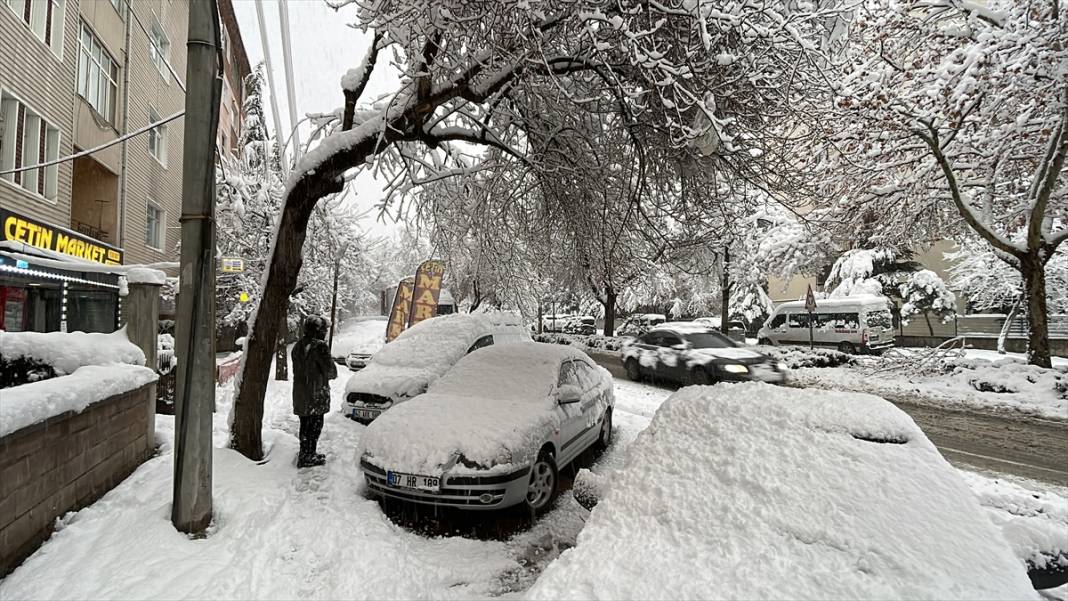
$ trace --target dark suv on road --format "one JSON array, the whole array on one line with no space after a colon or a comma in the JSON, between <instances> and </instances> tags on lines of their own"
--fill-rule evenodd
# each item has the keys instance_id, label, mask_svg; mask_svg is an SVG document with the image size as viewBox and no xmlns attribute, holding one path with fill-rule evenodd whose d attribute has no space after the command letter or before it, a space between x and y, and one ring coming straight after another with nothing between
<instances>
[{"instance_id":1,"label":"dark suv on road","mask_svg":"<svg viewBox=\"0 0 1068 601\"><path fill-rule=\"evenodd\" d=\"M742 347L722 334L705 325L691 322L669 322L656 327L636 339L625 342L621 354L628 377L634 381L646 376L688 384L710 384L722 381L738 381L757 380L772 383L784 383L787 378L787 369L784 364L758 352Z\"/></svg>"}]
</instances>

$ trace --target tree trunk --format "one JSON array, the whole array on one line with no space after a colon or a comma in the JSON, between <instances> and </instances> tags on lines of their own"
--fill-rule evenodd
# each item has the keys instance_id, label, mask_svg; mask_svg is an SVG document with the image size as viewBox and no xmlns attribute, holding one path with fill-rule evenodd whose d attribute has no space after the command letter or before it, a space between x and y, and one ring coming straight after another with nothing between
<instances>
[{"instance_id":1,"label":"tree trunk","mask_svg":"<svg viewBox=\"0 0 1068 601\"><path fill-rule=\"evenodd\" d=\"M1006 354L1006 341L1013 321L1018 313L1020 307L1024 298L1022 293L1013 303L1005 322L999 335L997 346L997 352L1000 354Z\"/></svg>"},{"instance_id":2,"label":"tree trunk","mask_svg":"<svg viewBox=\"0 0 1068 601\"><path fill-rule=\"evenodd\" d=\"M729 267L730 263L729 254L729 247L724 247L723 254L721 292L721 323L720 330L725 336L729 334L729 308L730 288Z\"/></svg>"},{"instance_id":3,"label":"tree trunk","mask_svg":"<svg viewBox=\"0 0 1068 601\"><path fill-rule=\"evenodd\" d=\"M934 337L933 327L931 321L929 317L929 312L925 311L924 310L923 315L924 315L929 332L929 336Z\"/></svg>"},{"instance_id":4,"label":"tree trunk","mask_svg":"<svg viewBox=\"0 0 1068 601\"><path fill-rule=\"evenodd\" d=\"M616 308L616 294L613 288L608 287L605 296L606 300L603 304L605 311L603 334L605 336L614 336L614 327Z\"/></svg>"},{"instance_id":5,"label":"tree trunk","mask_svg":"<svg viewBox=\"0 0 1068 601\"><path fill-rule=\"evenodd\" d=\"M301 253L306 234L306 229L313 207L320 196L302 199L296 198L291 194L281 213L273 254L270 258L262 292L248 336L238 390L233 402L231 425L231 446L244 456L257 461L263 458L262 434L263 400L266 392L269 369L275 352L278 335L285 322L290 293L295 287L302 262Z\"/></svg>"},{"instance_id":6,"label":"tree trunk","mask_svg":"<svg viewBox=\"0 0 1068 601\"><path fill-rule=\"evenodd\" d=\"M1027 299L1029 333L1028 360L1030 364L1047 368L1051 368L1051 363L1048 330L1046 289L1044 264L1036 251L1020 259L1020 267L1024 280Z\"/></svg>"},{"instance_id":7,"label":"tree trunk","mask_svg":"<svg viewBox=\"0 0 1068 601\"><path fill-rule=\"evenodd\" d=\"M275 381L284 381L288 380L288 362L286 352L286 347L285 334L278 339L275 357Z\"/></svg>"}]
</instances>

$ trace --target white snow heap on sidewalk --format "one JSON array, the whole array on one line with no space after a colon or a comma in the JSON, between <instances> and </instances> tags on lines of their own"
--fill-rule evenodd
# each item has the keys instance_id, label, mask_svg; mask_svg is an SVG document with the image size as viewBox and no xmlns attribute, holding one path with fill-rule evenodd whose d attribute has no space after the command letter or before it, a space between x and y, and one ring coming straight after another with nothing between
<instances>
[{"instance_id":1,"label":"white snow heap on sidewalk","mask_svg":"<svg viewBox=\"0 0 1068 601\"><path fill-rule=\"evenodd\" d=\"M626 465L609 479L608 491L593 511L575 546L550 565L531 590L529 598L650 599L742 598L882 599L901 598L977 599L1036 598L1024 569L960 478L907 415L880 398L864 394L782 388L759 383L682 388L669 399L629 450ZM862 440L856 437L905 441L900 444Z\"/></svg>"},{"instance_id":2,"label":"white snow heap on sidewalk","mask_svg":"<svg viewBox=\"0 0 1068 601\"><path fill-rule=\"evenodd\" d=\"M68 411L81 412L90 405L112 396L132 390L151 382L156 381L158 377L154 370L145 367L130 365L118 365L98 366L89 365L78 369L69 375L3 389L0 393L0 437Z\"/></svg>"},{"instance_id":3,"label":"white snow heap on sidewalk","mask_svg":"<svg viewBox=\"0 0 1068 601\"><path fill-rule=\"evenodd\" d=\"M9 359L23 357L40 361L51 365L59 375L70 374L80 367L91 365L126 364L145 365L145 356L142 350L130 342L124 327L112 333L58 332L43 333L35 332L0 332L0 355Z\"/></svg>"},{"instance_id":4,"label":"white snow heap on sidewalk","mask_svg":"<svg viewBox=\"0 0 1068 601\"><path fill-rule=\"evenodd\" d=\"M433 384L429 392L392 408L369 425L361 440L360 454L368 453L370 462L384 469L426 475L440 475L444 466L459 452L469 463L478 464L480 473L506 473L530 463L546 428L560 427L551 396L563 359L583 356L582 352L566 346L530 343L519 345L494 345L477 351L459 361L447 375ZM461 463L451 473L465 473Z\"/></svg>"},{"instance_id":5,"label":"white snow heap on sidewalk","mask_svg":"<svg viewBox=\"0 0 1068 601\"><path fill-rule=\"evenodd\" d=\"M520 322L515 316L505 313L487 313L483 314L456 314L441 316L423 321L404 331L394 340L377 351L369 365L352 376L346 386L346 392L361 392L390 397L397 395L410 397L422 393L427 385L442 375L467 353L470 344L482 336L493 332L494 324L514 325L519 326Z\"/></svg>"}]
</instances>

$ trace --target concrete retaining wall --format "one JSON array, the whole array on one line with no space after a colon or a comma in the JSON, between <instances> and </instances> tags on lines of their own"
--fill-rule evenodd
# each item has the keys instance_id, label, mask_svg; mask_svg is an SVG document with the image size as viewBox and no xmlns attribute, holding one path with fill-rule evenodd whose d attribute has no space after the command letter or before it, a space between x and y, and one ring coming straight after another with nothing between
<instances>
[{"instance_id":1,"label":"concrete retaining wall","mask_svg":"<svg viewBox=\"0 0 1068 601\"><path fill-rule=\"evenodd\" d=\"M94 403L80 413L68 412L0 437L0 577L6 575L40 546L51 534L56 518L92 503L123 480L154 453L155 404L156 384L152 383Z\"/></svg>"}]
</instances>

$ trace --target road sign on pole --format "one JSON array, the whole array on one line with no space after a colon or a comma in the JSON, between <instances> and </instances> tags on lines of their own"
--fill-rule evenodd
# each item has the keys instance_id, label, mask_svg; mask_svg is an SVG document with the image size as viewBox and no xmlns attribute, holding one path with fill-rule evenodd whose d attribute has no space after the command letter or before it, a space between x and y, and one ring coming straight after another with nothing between
<instances>
[{"instance_id":1,"label":"road sign on pole","mask_svg":"<svg viewBox=\"0 0 1068 601\"><path fill-rule=\"evenodd\" d=\"M808 314L808 321L810 337L810 350L814 349L814 321L813 317L817 307L815 297L810 283L807 289L805 307Z\"/></svg>"}]
</instances>

